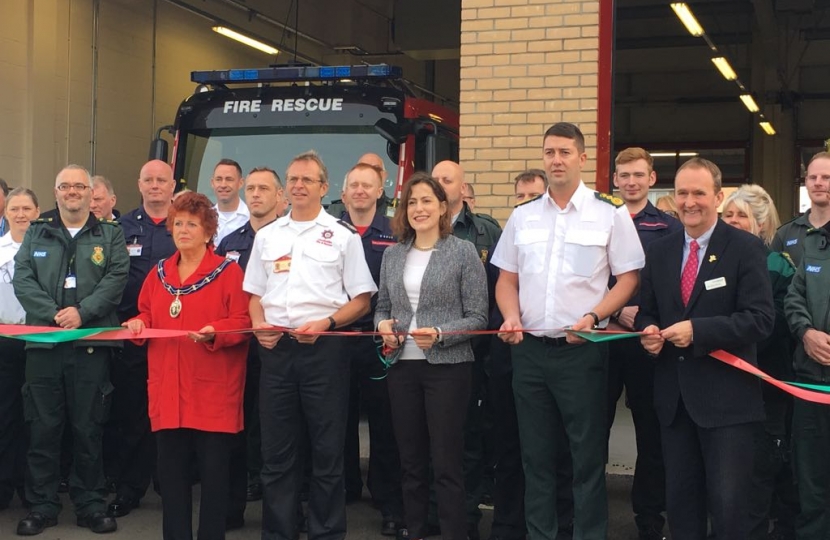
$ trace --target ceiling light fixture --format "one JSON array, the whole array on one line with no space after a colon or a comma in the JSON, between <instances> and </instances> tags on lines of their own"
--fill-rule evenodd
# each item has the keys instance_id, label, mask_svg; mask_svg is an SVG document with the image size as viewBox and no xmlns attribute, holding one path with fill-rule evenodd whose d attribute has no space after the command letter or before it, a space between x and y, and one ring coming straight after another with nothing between
<instances>
[{"instance_id":1,"label":"ceiling light fixture","mask_svg":"<svg viewBox=\"0 0 830 540\"><path fill-rule=\"evenodd\" d=\"M749 111L749 112L754 113L760 111L759 107L752 96L753 95L747 94L743 94L739 96L741 100Z\"/></svg>"},{"instance_id":2,"label":"ceiling light fixture","mask_svg":"<svg viewBox=\"0 0 830 540\"><path fill-rule=\"evenodd\" d=\"M263 42L240 33L226 27L217 25L212 27L213 31L234 40L266 53L272 55L276 55L280 52L276 48Z\"/></svg>"},{"instance_id":3,"label":"ceiling light fixture","mask_svg":"<svg viewBox=\"0 0 830 540\"><path fill-rule=\"evenodd\" d=\"M724 78L729 81L733 81L737 79L737 75L725 57L716 57L711 59Z\"/></svg>"},{"instance_id":4,"label":"ceiling light fixture","mask_svg":"<svg viewBox=\"0 0 830 540\"><path fill-rule=\"evenodd\" d=\"M767 121L764 121L759 123L760 126L764 131L767 135L771 135L771 136L776 134L776 132L771 123Z\"/></svg>"},{"instance_id":5,"label":"ceiling light fixture","mask_svg":"<svg viewBox=\"0 0 830 540\"><path fill-rule=\"evenodd\" d=\"M670 6L692 36L699 37L703 35L704 31L689 7L686 3L671 3Z\"/></svg>"},{"instance_id":6,"label":"ceiling light fixture","mask_svg":"<svg viewBox=\"0 0 830 540\"><path fill-rule=\"evenodd\" d=\"M649 154L654 158L677 157L695 157L700 154L697 152L686 151L688 152L654 152Z\"/></svg>"}]
</instances>

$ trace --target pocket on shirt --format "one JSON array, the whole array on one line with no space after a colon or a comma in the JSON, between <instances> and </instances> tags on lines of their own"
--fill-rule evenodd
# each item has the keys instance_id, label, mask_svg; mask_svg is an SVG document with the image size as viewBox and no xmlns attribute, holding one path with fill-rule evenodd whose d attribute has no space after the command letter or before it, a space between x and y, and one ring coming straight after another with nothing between
<instances>
[{"instance_id":1,"label":"pocket on shirt","mask_svg":"<svg viewBox=\"0 0 830 540\"><path fill-rule=\"evenodd\" d=\"M591 277L605 257L609 233L602 231L580 230L571 230L566 232L565 239L565 260L575 275L583 277Z\"/></svg>"},{"instance_id":2,"label":"pocket on shirt","mask_svg":"<svg viewBox=\"0 0 830 540\"><path fill-rule=\"evenodd\" d=\"M520 271L532 274L537 273L541 273L544 269L546 253L550 231L546 229L527 229L517 231L515 237L515 244L518 251L518 260Z\"/></svg>"}]
</instances>

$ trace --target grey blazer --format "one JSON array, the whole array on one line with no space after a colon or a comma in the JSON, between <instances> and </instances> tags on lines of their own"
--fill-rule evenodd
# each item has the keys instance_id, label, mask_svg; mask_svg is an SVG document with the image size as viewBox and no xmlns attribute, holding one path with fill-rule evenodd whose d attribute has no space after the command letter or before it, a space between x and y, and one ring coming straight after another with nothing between
<instances>
[{"instance_id":1,"label":"grey blazer","mask_svg":"<svg viewBox=\"0 0 830 540\"><path fill-rule=\"evenodd\" d=\"M471 242L449 236L437 242L424 273L417 311L417 323L419 327L440 327L442 333L485 329L488 321L488 294L486 273L475 247ZM406 243L400 243L386 249L383 256L374 322L376 327L381 320L398 319L394 327L397 331L407 331L414 315L403 282L403 277L406 257L413 244L411 240ZM440 343L423 352L430 364L451 364L474 361L470 342L472 336L462 334L444 335ZM397 355L392 360L397 361Z\"/></svg>"}]
</instances>

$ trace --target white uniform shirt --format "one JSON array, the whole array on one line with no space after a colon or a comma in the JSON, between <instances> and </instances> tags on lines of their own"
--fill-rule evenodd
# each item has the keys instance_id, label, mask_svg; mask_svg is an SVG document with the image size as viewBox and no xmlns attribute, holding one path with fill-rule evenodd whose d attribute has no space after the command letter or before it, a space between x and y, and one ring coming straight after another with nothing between
<instances>
[{"instance_id":1,"label":"white uniform shirt","mask_svg":"<svg viewBox=\"0 0 830 540\"><path fill-rule=\"evenodd\" d=\"M214 238L214 245L217 247L223 238L246 224L250 218L250 213L247 206L241 199L236 210L230 218L226 217L219 209L218 204L213 206L218 215L218 227L217 232Z\"/></svg>"},{"instance_id":2,"label":"white uniform shirt","mask_svg":"<svg viewBox=\"0 0 830 540\"><path fill-rule=\"evenodd\" d=\"M532 332L532 334L559 337L566 335L560 329L574 324L601 301L607 292L608 277L643 268L645 261L644 253L634 224L625 206L617 207L596 198L595 193L581 182L565 209L560 209L547 192L539 198L514 209L493 255L492 263L501 269L518 274L521 323L524 328L554 330L547 332Z\"/></svg>"},{"instance_id":3,"label":"white uniform shirt","mask_svg":"<svg viewBox=\"0 0 830 540\"><path fill-rule=\"evenodd\" d=\"M16 243L12 240L10 231L0 238L0 324L25 324L25 312L15 295L12 283L15 263L14 258L18 251L21 244Z\"/></svg>"},{"instance_id":4,"label":"white uniform shirt","mask_svg":"<svg viewBox=\"0 0 830 540\"><path fill-rule=\"evenodd\" d=\"M352 298L367 292L374 294L377 289L365 259L360 236L321 209L314 222L293 222L290 214L263 227L257 232L246 271L243 288L246 292L260 296L266 322L274 325L295 328L309 321L323 319L333 314Z\"/></svg>"}]
</instances>

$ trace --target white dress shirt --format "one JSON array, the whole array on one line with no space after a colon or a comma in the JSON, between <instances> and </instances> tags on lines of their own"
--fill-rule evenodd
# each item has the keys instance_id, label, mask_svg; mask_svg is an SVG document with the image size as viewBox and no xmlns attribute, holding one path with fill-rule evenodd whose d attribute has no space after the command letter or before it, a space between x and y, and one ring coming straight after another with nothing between
<instances>
[{"instance_id":1,"label":"white dress shirt","mask_svg":"<svg viewBox=\"0 0 830 540\"><path fill-rule=\"evenodd\" d=\"M18 251L21 245L13 241L10 231L0 238L0 323L5 324L24 324L26 314L15 295L12 283L15 263L14 258Z\"/></svg>"},{"instance_id":2,"label":"white dress shirt","mask_svg":"<svg viewBox=\"0 0 830 540\"><path fill-rule=\"evenodd\" d=\"M240 198L239 203L237 208L229 218L226 214L219 210L218 204L213 206L218 215L218 227L217 232L214 238L214 246L218 246L223 238L246 224L250 219L250 213L245 203Z\"/></svg>"},{"instance_id":3,"label":"white dress shirt","mask_svg":"<svg viewBox=\"0 0 830 540\"><path fill-rule=\"evenodd\" d=\"M617 207L599 198L581 182L565 208L560 209L547 192L539 198L515 208L506 226L492 258L492 263L501 269L518 274L519 284L519 303L522 327L534 330L531 334L560 337L565 335L561 328L573 325L600 302L607 292L608 278L644 267L645 258L635 226L625 206Z\"/></svg>"},{"instance_id":4,"label":"white dress shirt","mask_svg":"<svg viewBox=\"0 0 830 540\"><path fill-rule=\"evenodd\" d=\"M377 288L365 260L361 237L322 209L313 222L294 222L289 214L261 228L256 234L242 289L260 297L266 321L273 325L295 328L309 321L323 319L330 316L356 296L368 292L374 294Z\"/></svg>"}]
</instances>

